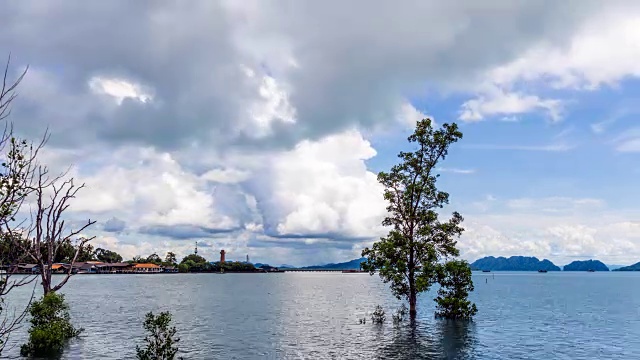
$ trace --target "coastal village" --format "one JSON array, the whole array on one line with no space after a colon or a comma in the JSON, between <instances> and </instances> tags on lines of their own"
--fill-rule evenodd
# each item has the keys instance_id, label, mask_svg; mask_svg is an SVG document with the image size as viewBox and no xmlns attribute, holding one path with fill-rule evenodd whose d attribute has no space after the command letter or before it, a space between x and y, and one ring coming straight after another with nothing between
<instances>
[{"instance_id":1,"label":"coastal village","mask_svg":"<svg viewBox=\"0 0 640 360\"><path fill-rule=\"evenodd\" d=\"M177 264L169 265L160 265L148 262L138 263L132 261L128 262L124 262L110 263L98 261L88 261L84 262L74 262L73 264L63 263L54 263L51 267L52 273L57 274L67 274L71 268L71 274L148 274L171 273L178 273L179 271ZM2 269L8 272L20 274L39 274L41 270L39 264L25 263L21 263ZM219 264L225 264L225 250L221 250ZM196 256L197 254L197 246L196 248Z\"/></svg>"},{"instance_id":2,"label":"coastal village","mask_svg":"<svg viewBox=\"0 0 640 360\"><path fill-rule=\"evenodd\" d=\"M72 264L58 263L51 265L52 273L59 274L68 273L70 267L73 274L105 274L128 273L144 274L159 273L177 273L179 269L175 266L163 266L151 263L129 263L125 262L119 263L105 263L97 261L89 261L85 262L77 262ZM25 274L36 274L40 273L40 266L37 264L18 264L15 269L11 269L11 272Z\"/></svg>"}]
</instances>

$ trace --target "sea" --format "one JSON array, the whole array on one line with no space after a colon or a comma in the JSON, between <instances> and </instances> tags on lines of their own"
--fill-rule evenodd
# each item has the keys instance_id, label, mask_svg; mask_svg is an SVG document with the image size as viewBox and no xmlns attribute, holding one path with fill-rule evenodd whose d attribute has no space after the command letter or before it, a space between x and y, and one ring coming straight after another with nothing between
<instances>
[{"instance_id":1,"label":"sea","mask_svg":"<svg viewBox=\"0 0 640 360\"><path fill-rule=\"evenodd\" d=\"M640 359L640 273L616 272L547 272L480 272L473 275L475 290L470 296L479 309L474 321L449 321L434 318L436 288L419 296L417 321L394 323L391 316L401 305L377 275L330 273L94 275L78 275L73 277L62 291L70 305L73 324L85 329L80 337L70 342L62 355L62 359L135 359L135 349L145 335L142 324L146 312L170 311L179 336L180 355L185 359ZM19 345L26 340L27 323L10 337L2 357L19 359ZM30 291L21 287L8 298L7 307L15 309L22 304ZM387 320L381 325L371 322L371 312L381 305L387 313Z\"/></svg>"}]
</instances>

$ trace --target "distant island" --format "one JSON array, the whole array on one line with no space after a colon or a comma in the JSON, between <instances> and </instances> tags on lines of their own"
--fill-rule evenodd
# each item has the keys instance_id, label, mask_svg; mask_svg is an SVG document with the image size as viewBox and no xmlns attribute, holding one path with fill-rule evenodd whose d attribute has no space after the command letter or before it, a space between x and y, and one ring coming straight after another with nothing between
<instances>
[{"instance_id":1,"label":"distant island","mask_svg":"<svg viewBox=\"0 0 640 360\"><path fill-rule=\"evenodd\" d=\"M629 266L625 266L612 270L615 271L640 271L640 262L639 262Z\"/></svg>"},{"instance_id":2,"label":"distant island","mask_svg":"<svg viewBox=\"0 0 640 360\"><path fill-rule=\"evenodd\" d=\"M366 258L359 258L361 259L356 259L345 262L337 263L331 263L327 264L298 267L293 266L284 264L277 267L282 270L285 269L296 270L294 269L307 270L359 270L361 263L366 261ZM253 265L257 268L273 268L269 264L257 263Z\"/></svg>"},{"instance_id":3,"label":"distant island","mask_svg":"<svg viewBox=\"0 0 640 360\"><path fill-rule=\"evenodd\" d=\"M366 258L363 258L351 260L351 261L339 263L332 263L321 265L315 265L303 267L299 269L310 269L308 270L314 269L337 270L359 270L362 263L366 261Z\"/></svg>"},{"instance_id":4,"label":"distant island","mask_svg":"<svg viewBox=\"0 0 640 360\"><path fill-rule=\"evenodd\" d=\"M495 271L537 271L541 270L552 271L560 271L561 269L550 261L546 259L542 260L542 261L535 257L516 256L512 256L508 258L488 256L474 261L471 265L472 270Z\"/></svg>"},{"instance_id":5,"label":"distant island","mask_svg":"<svg viewBox=\"0 0 640 360\"><path fill-rule=\"evenodd\" d=\"M574 261L567 265L563 266L563 271L609 271L609 268L605 264L598 260L586 260L584 261Z\"/></svg>"}]
</instances>

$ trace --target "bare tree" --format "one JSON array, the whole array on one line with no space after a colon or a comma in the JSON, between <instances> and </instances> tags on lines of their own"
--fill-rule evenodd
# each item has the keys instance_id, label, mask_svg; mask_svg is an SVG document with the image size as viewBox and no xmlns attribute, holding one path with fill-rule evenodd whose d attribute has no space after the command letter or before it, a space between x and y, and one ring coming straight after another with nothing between
<instances>
[{"instance_id":1,"label":"bare tree","mask_svg":"<svg viewBox=\"0 0 640 360\"><path fill-rule=\"evenodd\" d=\"M66 173L55 177L49 177L47 168L40 166L37 171L35 184L33 191L35 202L35 208L32 212L32 222L28 235L31 250L28 255L39 265L44 295L60 290L67 282L73 273L73 265L86 244L95 237L83 237L82 232L96 222L89 220L75 229L68 227L63 215L69 207L69 203L85 185L74 185L74 178L66 178ZM77 240L75 253L63 279L56 285L52 285L52 275L55 256L62 247L73 239Z\"/></svg>"},{"instance_id":2,"label":"bare tree","mask_svg":"<svg viewBox=\"0 0 640 360\"><path fill-rule=\"evenodd\" d=\"M5 299L12 290L32 283L36 277L32 276L17 275L18 269L17 265L25 260L27 253L23 251L24 240L23 233L24 223L16 221L26 199L32 191L35 171L37 163L36 159L39 151L47 140L46 133L40 143L31 143L14 136L13 125L5 122L4 130L0 136L0 265L2 272L0 276L0 354L4 348L10 335L19 325L26 315L34 293L33 288L27 303L24 308L16 309L8 309L5 305ZM17 96L16 89L24 77L28 68L24 69L14 80L9 80L9 73L11 58L9 57L5 66L0 92L0 121L5 121L11 112L11 104Z\"/></svg>"}]
</instances>

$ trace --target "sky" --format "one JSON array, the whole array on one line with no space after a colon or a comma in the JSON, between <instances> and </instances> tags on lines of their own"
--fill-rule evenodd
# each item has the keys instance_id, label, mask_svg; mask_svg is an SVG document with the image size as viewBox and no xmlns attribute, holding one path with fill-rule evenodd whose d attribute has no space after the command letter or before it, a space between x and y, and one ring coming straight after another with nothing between
<instances>
[{"instance_id":1,"label":"sky","mask_svg":"<svg viewBox=\"0 0 640 360\"><path fill-rule=\"evenodd\" d=\"M214 261L225 248L228 259L296 265L346 261L359 257L362 249L387 232L380 224L386 212L376 174L396 164L398 151L408 150L406 139L420 118L431 117L437 124L457 122L464 135L440 166L439 188L450 193L451 202L442 215L458 210L463 215L465 231L458 243L462 258L472 261L483 256L529 255L549 259L560 265L581 259L597 258L611 265L640 262L640 230L637 183L640 172L640 101L640 4L636 1L377 1L104 1L22 1L4 3L0 16L0 57L11 55L11 73L15 76L29 64L29 72L20 86L10 119L19 135L36 140L49 128L51 137L39 159L57 172L72 166L69 174L86 185L67 211L72 224L92 219L98 222L86 231L94 246L110 248L128 258L172 251L183 257L192 252L197 240L199 253Z\"/></svg>"}]
</instances>

